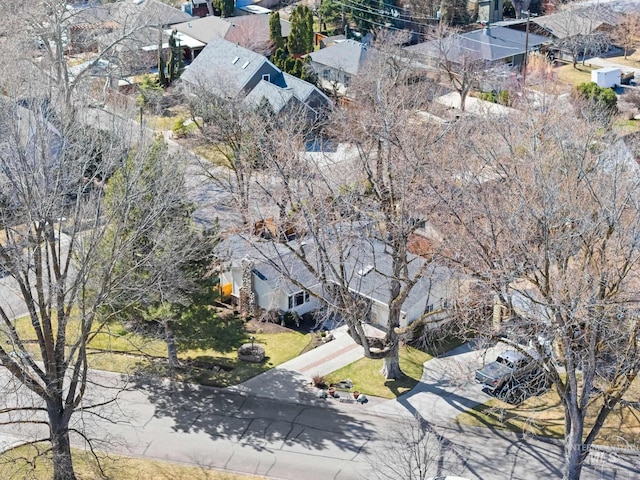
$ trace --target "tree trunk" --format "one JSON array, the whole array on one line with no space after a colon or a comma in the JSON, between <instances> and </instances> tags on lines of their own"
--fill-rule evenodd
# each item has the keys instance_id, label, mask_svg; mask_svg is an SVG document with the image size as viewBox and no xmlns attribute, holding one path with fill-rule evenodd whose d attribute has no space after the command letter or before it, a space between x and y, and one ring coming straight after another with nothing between
<instances>
[{"instance_id":1,"label":"tree trunk","mask_svg":"<svg viewBox=\"0 0 640 480\"><path fill-rule=\"evenodd\" d=\"M72 461L68 428L69 419L62 406L62 402L59 398L57 402L47 402L51 443L53 456L53 480L75 480L76 478Z\"/></svg>"},{"instance_id":2,"label":"tree trunk","mask_svg":"<svg viewBox=\"0 0 640 480\"><path fill-rule=\"evenodd\" d=\"M581 475L582 463L586 455L583 449L582 439L583 431L583 422L579 417L578 413L573 414L569 411L567 414L572 416L570 427L565 434L565 468L563 480L579 480Z\"/></svg>"},{"instance_id":3,"label":"tree trunk","mask_svg":"<svg viewBox=\"0 0 640 480\"><path fill-rule=\"evenodd\" d=\"M381 374L387 379L399 379L403 374L399 364L399 354L398 356L399 346L397 340L396 340L391 349L389 356L383 358L383 364L381 370Z\"/></svg>"},{"instance_id":4,"label":"tree trunk","mask_svg":"<svg viewBox=\"0 0 640 480\"><path fill-rule=\"evenodd\" d=\"M165 340L167 347L168 363L171 368L179 366L179 362L177 354L177 347L175 342L175 338L173 330L171 326L171 320L164 321L165 327Z\"/></svg>"}]
</instances>

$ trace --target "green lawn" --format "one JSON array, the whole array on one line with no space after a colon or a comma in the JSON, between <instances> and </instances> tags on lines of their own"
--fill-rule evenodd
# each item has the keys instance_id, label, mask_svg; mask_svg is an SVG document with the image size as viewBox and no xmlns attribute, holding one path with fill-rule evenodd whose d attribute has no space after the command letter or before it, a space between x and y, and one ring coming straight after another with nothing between
<instances>
[{"instance_id":1,"label":"green lawn","mask_svg":"<svg viewBox=\"0 0 640 480\"><path fill-rule=\"evenodd\" d=\"M351 379L354 384L354 389L362 393L385 398L394 398L411 390L419 381L422 375L424 363L433 357L429 354L411 347L400 347L400 364L405 376L398 380L386 380L380 373L383 361L363 358L327 376L327 382L335 383L343 379Z\"/></svg>"},{"instance_id":2,"label":"green lawn","mask_svg":"<svg viewBox=\"0 0 640 480\"><path fill-rule=\"evenodd\" d=\"M575 69L571 63L564 65L555 68L558 75L558 80L571 85L576 86L582 83L591 81L591 71L598 68L593 68L588 65L584 66L579 63Z\"/></svg>"},{"instance_id":3,"label":"green lawn","mask_svg":"<svg viewBox=\"0 0 640 480\"><path fill-rule=\"evenodd\" d=\"M135 478L137 480L254 480L264 478L255 476L234 474L208 469L206 465L198 466L188 466L166 462L108 454L98 453L99 463L90 453L79 450L73 450L73 460L77 478L82 479L94 479L127 480ZM43 453L49 446L44 444L35 446L21 446L0 455L0 478L9 479L50 480L52 475L51 456L47 453Z\"/></svg>"},{"instance_id":4,"label":"green lawn","mask_svg":"<svg viewBox=\"0 0 640 480\"><path fill-rule=\"evenodd\" d=\"M184 367L171 373L181 380L223 387L240 383L299 355L311 341L311 335L292 331L283 333L254 333L255 343L265 345L266 361L260 364L239 362L236 357L236 347L223 353L212 349L186 349L179 352L179 358L184 362ZM88 350L89 368L125 373L144 371L161 375L168 375L166 368L166 345L163 340L133 333L127 330L119 323L112 323L104 327L90 342ZM16 328L20 337L26 340L26 347L36 360L42 360L33 330L27 317L16 320ZM77 327L72 321L68 328L70 339Z\"/></svg>"}]
</instances>

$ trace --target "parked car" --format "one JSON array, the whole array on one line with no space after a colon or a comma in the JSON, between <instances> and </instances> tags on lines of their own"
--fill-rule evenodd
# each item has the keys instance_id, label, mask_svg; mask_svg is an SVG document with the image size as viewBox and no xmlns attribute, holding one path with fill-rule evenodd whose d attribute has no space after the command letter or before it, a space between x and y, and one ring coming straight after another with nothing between
<instances>
[{"instance_id":1,"label":"parked car","mask_svg":"<svg viewBox=\"0 0 640 480\"><path fill-rule=\"evenodd\" d=\"M514 350L507 350L497 356L496 360L486 365L475 373L475 380L491 392L498 392L508 383L522 379L541 375L542 371L540 370L536 355L533 351L526 354L522 352Z\"/></svg>"}]
</instances>

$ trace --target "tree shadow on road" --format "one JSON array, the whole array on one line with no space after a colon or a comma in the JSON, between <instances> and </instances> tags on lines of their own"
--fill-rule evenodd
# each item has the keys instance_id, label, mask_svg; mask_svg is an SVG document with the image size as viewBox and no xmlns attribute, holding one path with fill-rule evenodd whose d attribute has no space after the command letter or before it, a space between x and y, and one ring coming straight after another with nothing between
<instances>
[{"instance_id":1,"label":"tree shadow on road","mask_svg":"<svg viewBox=\"0 0 640 480\"><path fill-rule=\"evenodd\" d=\"M142 376L132 379L133 387L143 392L155 408L154 417L172 419L174 432L206 433L213 439L220 439L266 451L296 446L311 450L341 449L348 459L358 453L375 431L374 420L365 420L331 407L330 403L325 406L294 403L298 391L291 391L292 372L273 370L265 387L282 391L282 396L274 399L257 397L253 395L244 395L224 389L218 389L191 384L171 382Z\"/></svg>"}]
</instances>

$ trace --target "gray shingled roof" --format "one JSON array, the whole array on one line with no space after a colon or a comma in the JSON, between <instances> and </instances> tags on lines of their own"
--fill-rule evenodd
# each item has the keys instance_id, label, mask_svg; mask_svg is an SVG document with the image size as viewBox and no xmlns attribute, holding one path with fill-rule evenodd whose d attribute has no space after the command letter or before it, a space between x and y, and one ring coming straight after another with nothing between
<instances>
[{"instance_id":1,"label":"gray shingled roof","mask_svg":"<svg viewBox=\"0 0 640 480\"><path fill-rule=\"evenodd\" d=\"M604 23L600 21L596 21L583 17L578 16L568 17L566 13L561 14L554 14L534 19L531 21L555 38L560 39L570 38L579 35L588 35Z\"/></svg>"},{"instance_id":2,"label":"gray shingled roof","mask_svg":"<svg viewBox=\"0 0 640 480\"><path fill-rule=\"evenodd\" d=\"M555 38L560 39L570 38L579 35L589 35L604 25L611 26L617 25L620 21L621 15L604 6L597 6L595 7L576 8L543 16L532 18L531 22L539 26Z\"/></svg>"},{"instance_id":3,"label":"gray shingled roof","mask_svg":"<svg viewBox=\"0 0 640 480\"><path fill-rule=\"evenodd\" d=\"M254 272L258 272L263 280L272 288L281 288L289 294L297 292L301 289L296 282L310 289L319 284L318 279L310 273L301 260L283 245L255 238L256 246L252 245L247 239L239 235L231 234L219 243L217 249L219 256L226 260L230 260L232 265L239 265L243 258L254 262ZM294 282L288 280L289 276Z\"/></svg>"},{"instance_id":4,"label":"gray shingled roof","mask_svg":"<svg viewBox=\"0 0 640 480\"><path fill-rule=\"evenodd\" d=\"M300 291L299 287L285 278L290 276L297 282L311 289L319 284L319 280L304 266L303 262L282 245L256 239L258 248L251 245L246 239L236 235L230 235L220 245L221 256L228 256L234 264L245 258L253 260L255 268L273 288L282 287L289 293ZM392 270L392 258L385 250L384 244L379 241L368 239L369 241L354 241L343 255L350 289L366 297L388 305L390 300L389 282ZM412 289L401 309L406 312L416 305L424 303L429 296L433 284L437 282L447 282L452 279L452 271L445 267L434 265L429 267L423 276ZM409 275L415 275L426 262L423 258L408 254ZM314 245L312 239L305 239L304 247L308 262L313 265L316 261L313 251ZM290 244L299 249L300 242L296 240ZM370 264L375 268L369 269ZM357 272L367 273L361 275Z\"/></svg>"},{"instance_id":5,"label":"gray shingled roof","mask_svg":"<svg viewBox=\"0 0 640 480\"><path fill-rule=\"evenodd\" d=\"M242 44L246 33L250 33L252 42L261 42L270 40L269 33L269 15L265 14L257 14L255 15L246 15L222 18L214 16L210 16L199 18L195 18L185 22L174 25L173 28L191 37L204 43L207 43L214 37L224 38L229 41ZM281 29L283 37L287 37L290 32L290 22L281 19Z\"/></svg>"},{"instance_id":6,"label":"gray shingled roof","mask_svg":"<svg viewBox=\"0 0 640 480\"><path fill-rule=\"evenodd\" d=\"M229 98L239 96L250 81L258 74L261 67L267 64L272 68L270 81L259 80L250 92L248 92L244 101L250 105L259 105L263 97L267 99L276 113L282 110L294 98L303 103L315 112L323 102L329 108L331 101L313 85L298 78L282 72L262 55L220 38L213 38L181 76L182 80L199 88L203 88L216 95Z\"/></svg>"},{"instance_id":7,"label":"gray shingled roof","mask_svg":"<svg viewBox=\"0 0 640 480\"><path fill-rule=\"evenodd\" d=\"M185 71L181 78L192 85L201 86L213 93L222 96L233 97L239 94L264 63L271 63L263 56L220 38L213 38Z\"/></svg>"},{"instance_id":8,"label":"gray shingled roof","mask_svg":"<svg viewBox=\"0 0 640 480\"><path fill-rule=\"evenodd\" d=\"M208 43L213 37L224 38L228 30L232 27L230 23L219 17L213 16L206 16L208 17L195 18L185 22L174 25L173 29L185 34L203 43Z\"/></svg>"},{"instance_id":9,"label":"gray shingled roof","mask_svg":"<svg viewBox=\"0 0 640 480\"><path fill-rule=\"evenodd\" d=\"M349 273L349 289L363 296L373 299L386 305L390 304L390 290L389 285L392 274L392 257L387 251L383 242L369 239L369 241L364 241L351 245L349 249L349 255L345 261L346 266L345 270ZM402 306L402 311L407 312L420 303L424 303L429 296L433 283L442 282L448 282L452 277L451 271L443 266L432 265L427 268L425 273L418 282L414 285ZM425 265L426 259L408 253L407 258L409 274L413 276Z\"/></svg>"},{"instance_id":10,"label":"gray shingled roof","mask_svg":"<svg viewBox=\"0 0 640 480\"><path fill-rule=\"evenodd\" d=\"M336 70L341 70L352 75L357 75L358 71L366 62L370 56L372 51L370 47L354 40L347 40L333 44L325 48L308 54L312 61L318 64L325 65Z\"/></svg>"},{"instance_id":11,"label":"gray shingled roof","mask_svg":"<svg viewBox=\"0 0 640 480\"><path fill-rule=\"evenodd\" d=\"M294 92L296 97L302 101L306 101L312 93L319 90L313 85L299 78L289 74L283 71L283 77L287 88Z\"/></svg>"},{"instance_id":12,"label":"gray shingled roof","mask_svg":"<svg viewBox=\"0 0 640 480\"><path fill-rule=\"evenodd\" d=\"M127 29L166 26L175 24L186 21L192 18L189 14L157 0L142 0L140 3L129 0L116 3L117 9L113 15L113 19L122 25Z\"/></svg>"},{"instance_id":13,"label":"gray shingled roof","mask_svg":"<svg viewBox=\"0 0 640 480\"><path fill-rule=\"evenodd\" d=\"M490 62L525 53L526 32L504 27L492 26L491 27L453 36L443 40L449 43L448 47L450 60L455 61L465 56L469 57L474 60L484 60ZM425 54L429 56L439 56L439 39L411 46L405 48L406 51L418 54ZM550 41L546 36L529 33L528 46L530 50Z\"/></svg>"},{"instance_id":14,"label":"gray shingled roof","mask_svg":"<svg viewBox=\"0 0 640 480\"><path fill-rule=\"evenodd\" d=\"M256 107L261 103L263 98L269 101L271 107L276 114L288 105L295 96L292 90L279 87L278 86L264 80L261 80L244 99L244 103Z\"/></svg>"}]
</instances>

